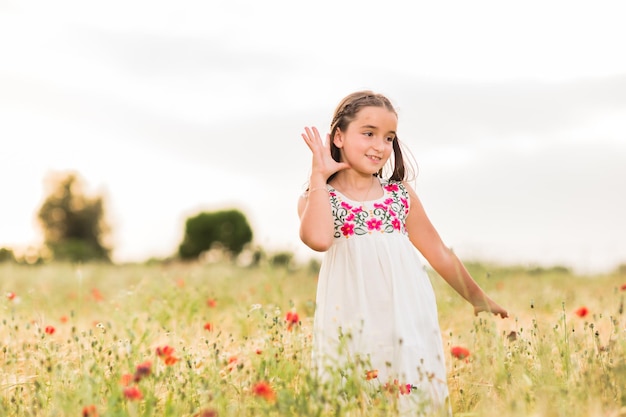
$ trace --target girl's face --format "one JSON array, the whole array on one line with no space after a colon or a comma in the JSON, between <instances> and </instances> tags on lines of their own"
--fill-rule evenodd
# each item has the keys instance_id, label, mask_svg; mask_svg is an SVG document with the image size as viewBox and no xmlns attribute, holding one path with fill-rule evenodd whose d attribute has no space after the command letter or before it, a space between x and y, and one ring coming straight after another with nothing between
<instances>
[{"instance_id":1,"label":"girl's face","mask_svg":"<svg viewBox=\"0 0 626 417\"><path fill-rule=\"evenodd\" d=\"M333 142L340 149L341 161L349 163L352 168L362 174L373 174L379 171L388 160L393 150L393 142L396 138L397 122L397 115L383 107L368 106L363 108L356 114L356 118L350 123L345 131L337 130Z\"/></svg>"}]
</instances>

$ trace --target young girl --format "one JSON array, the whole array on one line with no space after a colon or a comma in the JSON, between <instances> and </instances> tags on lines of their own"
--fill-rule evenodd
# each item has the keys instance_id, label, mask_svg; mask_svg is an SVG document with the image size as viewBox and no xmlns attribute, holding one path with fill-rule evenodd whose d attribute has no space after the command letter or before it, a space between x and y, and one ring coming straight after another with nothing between
<instances>
[{"instance_id":1,"label":"young girl","mask_svg":"<svg viewBox=\"0 0 626 417\"><path fill-rule=\"evenodd\" d=\"M345 96L336 109L324 144L316 127L306 128L302 136L312 153L312 167L308 190L298 200L301 240L313 250L325 253L319 276L314 323L313 359L317 370L324 373L347 360L360 361L370 367L369 377L374 376L383 383L396 381L402 386L412 386L434 408L446 408L448 393L445 362L434 292L415 248L421 253L432 267L464 298L473 305L475 314L485 311L507 318L507 311L487 296L472 278L457 256L445 245L427 216L416 193L406 181L406 169L397 133L397 113L387 97L368 91L361 91Z\"/></svg>"}]
</instances>

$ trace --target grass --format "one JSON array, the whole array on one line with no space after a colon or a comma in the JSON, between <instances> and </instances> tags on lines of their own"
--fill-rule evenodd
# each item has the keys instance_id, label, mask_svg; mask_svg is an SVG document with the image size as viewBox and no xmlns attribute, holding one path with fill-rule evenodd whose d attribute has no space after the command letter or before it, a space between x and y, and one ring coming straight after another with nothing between
<instances>
[{"instance_id":1,"label":"grass","mask_svg":"<svg viewBox=\"0 0 626 417\"><path fill-rule=\"evenodd\" d=\"M399 395L368 381L354 368L343 369L343 377L321 383L308 371L317 273L309 268L256 267L246 268L219 263L215 264L126 265L122 266L52 264L37 266L0 264L1 315L0 330L0 415L15 416L292 416L380 416L396 414ZM442 336L448 353L453 346L463 346L471 352L467 358L446 357L452 408L455 416L626 416L626 332L623 310L625 276L615 275L580 277L561 269L531 270L469 264L474 276L492 297L510 310L511 318L504 320L486 315L473 316L471 307L432 273L431 277L438 299ZM586 307L587 315L577 309Z\"/></svg>"}]
</instances>

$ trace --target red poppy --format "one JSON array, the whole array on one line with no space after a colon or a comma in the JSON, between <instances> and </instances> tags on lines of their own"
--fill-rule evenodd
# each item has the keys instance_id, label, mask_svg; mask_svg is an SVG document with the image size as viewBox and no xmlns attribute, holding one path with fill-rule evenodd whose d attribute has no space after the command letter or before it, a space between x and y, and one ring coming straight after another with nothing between
<instances>
[{"instance_id":1,"label":"red poppy","mask_svg":"<svg viewBox=\"0 0 626 417\"><path fill-rule=\"evenodd\" d=\"M62 315L64 316L61 316L60 321L63 323L67 323L69 319L68 318L66 315Z\"/></svg>"},{"instance_id":2,"label":"red poppy","mask_svg":"<svg viewBox=\"0 0 626 417\"><path fill-rule=\"evenodd\" d=\"M52 326L46 326L45 329L45 333L50 335L54 334L56 329Z\"/></svg>"},{"instance_id":3,"label":"red poppy","mask_svg":"<svg viewBox=\"0 0 626 417\"><path fill-rule=\"evenodd\" d=\"M144 362L137 365L135 373L133 377L134 382L138 382L143 378L149 376L151 373L151 368L152 364L149 360Z\"/></svg>"},{"instance_id":4,"label":"red poppy","mask_svg":"<svg viewBox=\"0 0 626 417\"><path fill-rule=\"evenodd\" d=\"M470 355L470 351L467 349L463 347L459 346L455 346L451 348L451 352L452 356L458 359L464 359Z\"/></svg>"},{"instance_id":5,"label":"red poppy","mask_svg":"<svg viewBox=\"0 0 626 417\"><path fill-rule=\"evenodd\" d=\"M275 392L269 384L269 383L263 381L256 383L253 387L253 391L254 395L265 398L266 401L272 402L275 400L276 396Z\"/></svg>"},{"instance_id":6,"label":"red poppy","mask_svg":"<svg viewBox=\"0 0 626 417\"><path fill-rule=\"evenodd\" d=\"M95 288L91 291L93 299L98 302L103 300L104 298L102 294L98 289Z\"/></svg>"},{"instance_id":7,"label":"red poppy","mask_svg":"<svg viewBox=\"0 0 626 417\"><path fill-rule=\"evenodd\" d=\"M576 315L582 318L583 317L587 316L589 312L588 308L584 306L580 307L575 311L575 313Z\"/></svg>"},{"instance_id":8,"label":"red poppy","mask_svg":"<svg viewBox=\"0 0 626 417\"><path fill-rule=\"evenodd\" d=\"M7 299L12 301L13 300L16 298L16 294L13 292L7 292L6 295Z\"/></svg>"},{"instance_id":9,"label":"red poppy","mask_svg":"<svg viewBox=\"0 0 626 417\"><path fill-rule=\"evenodd\" d=\"M207 305L212 308L216 307L217 303L215 299L208 299L207 301Z\"/></svg>"},{"instance_id":10,"label":"red poppy","mask_svg":"<svg viewBox=\"0 0 626 417\"><path fill-rule=\"evenodd\" d=\"M370 380L374 379L378 377L378 370L370 370L366 372L366 377L365 375L366 380Z\"/></svg>"},{"instance_id":11,"label":"red poppy","mask_svg":"<svg viewBox=\"0 0 626 417\"><path fill-rule=\"evenodd\" d=\"M164 358L164 363L169 366L173 365L178 362L179 359L173 356L168 356Z\"/></svg>"},{"instance_id":12,"label":"red poppy","mask_svg":"<svg viewBox=\"0 0 626 417\"><path fill-rule=\"evenodd\" d=\"M164 345L166 346L156 348L156 355L163 358L164 357L170 356L173 354L174 350L174 348L167 345Z\"/></svg>"},{"instance_id":13,"label":"red poppy","mask_svg":"<svg viewBox=\"0 0 626 417\"><path fill-rule=\"evenodd\" d=\"M129 385L132 380L133 380L134 376L130 374L123 374L120 379L120 384L125 387Z\"/></svg>"},{"instance_id":14,"label":"red poppy","mask_svg":"<svg viewBox=\"0 0 626 417\"><path fill-rule=\"evenodd\" d=\"M82 412L82 416L85 417L98 417L97 409L96 409L95 405L91 404L93 405L84 406Z\"/></svg>"},{"instance_id":15,"label":"red poppy","mask_svg":"<svg viewBox=\"0 0 626 417\"><path fill-rule=\"evenodd\" d=\"M405 395L410 394L412 388L411 384L400 384L398 380L394 378L393 383L386 383L383 388L386 392L393 394L397 396L399 395L397 394Z\"/></svg>"},{"instance_id":16,"label":"red poppy","mask_svg":"<svg viewBox=\"0 0 626 417\"><path fill-rule=\"evenodd\" d=\"M262 354L262 350L261 349L257 349L256 348L255 353L258 355Z\"/></svg>"},{"instance_id":17,"label":"red poppy","mask_svg":"<svg viewBox=\"0 0 626 417\"><path fill-rule=\"evenodd\" d=\"M131 386L123 389L123 393L126 398L132 400L139 400L143 398L143 395L137 386Z\"/></svg>"},{"instance_id":18,"label":"red poppy","mask_svg":"<svg viewBox=\"0 0 626 417\"><path fill-rule=\"evenodd\" d=\"M293 326L298 324L300 320L298 314L295 312L291 311L287 312L285 320L287 321L288 326L288 330L291 330Z\"/></svg>"},{"instance_id":19,"label":"red poppy","mask_svg":"<svg viewBox=\"0 0 626 417\"><path fill-rule=\"evenodd\" d=\"M206 322L208 323L205 323L203 327L204 327L204 329L208 331L212 331L213 330L213 326L210 322Z\"/></svg>"},{"instance_id":20,"label":"red poppy","mask_svg":"<svg viewBox=\"0 0 626 417\"><path fill-rule=\"evenodd\" d=\"M622 291L626 291L626 282L624 285L623 283L620 287L621 292Z\"/></svg>"},{"instance_id":21,"label":"red poppy","mask_svg":"<svg viewBox=\"0 0 626 417\"><path fill-rule=\"evenodd\" d=\"M410 385L412 384L400 384L399 387L400 394L404 395L409 394L410 394L412 386Z\"/></svg>"},{"instance_id":22,"label":"red poppy","mask_svg":"<svg viewBox=\"0 0 626 417\"><path fill-rule=\"evenodd\" d=\"M166 346L156 348L156 354L163 360L166 365L172 365L178 362L178 358L177 358L173 356L174 348L171 347L167 345L164 345Z\"/></svg>"}]
</instances>

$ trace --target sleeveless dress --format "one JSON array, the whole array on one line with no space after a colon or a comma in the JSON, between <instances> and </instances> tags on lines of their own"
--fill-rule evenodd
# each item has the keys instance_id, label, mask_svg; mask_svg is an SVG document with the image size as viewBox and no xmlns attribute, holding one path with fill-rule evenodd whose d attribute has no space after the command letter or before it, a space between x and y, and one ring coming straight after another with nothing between
<instances>
[{"instance_id":1,"label":"sleeveless dress","mask_svg":"<svg viewBox=\"0 0 626 417\"><path fill-rule=\"evenodd\" d=\"M408 238L405 222L410 206L408 191L401 182L383 182L384 195L378 199L361 203L353 201L327 184L334 222L334 242L324 256L319 274L314 322L313 353L313 364L322 377L351 361L377 372L376 381L383 385L392 382L404 387L408 384L413 388L411 393L402 396L400 401L426 403L437 409L447 407L448 395L445 360L434 292L416 249Z\"/></svg>"}]
</instances>

